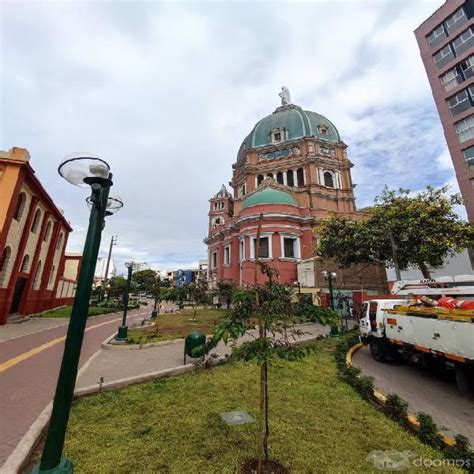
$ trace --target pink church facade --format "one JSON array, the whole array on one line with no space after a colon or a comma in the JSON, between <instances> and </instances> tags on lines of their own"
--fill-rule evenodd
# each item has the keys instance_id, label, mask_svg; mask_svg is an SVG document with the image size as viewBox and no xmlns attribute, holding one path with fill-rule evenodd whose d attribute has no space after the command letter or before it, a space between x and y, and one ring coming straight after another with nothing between
<instances>
[{"instance_id":1,"label":"pink church facade","mask_svg":"<svg viewBox=\"0 0 474 474\"><path fill-rule=\"evenodd\" d=\"M289 98L284 97L281 105L270 115L259 121L241 145L236 162L232 166L231 192L223 185L219 192L210 199L209 228L205 242L208 246L208 282L211 289L220 280L230 280L241 286L255 285L255 256L257 231L260 223L260 258L276 270L276 279L283 284L293 284L297 279L297 262L314 257L317 244L315 228L320 220L335 214L354 219L362 219L364 214L356 210L350 169L353 165L347 157L347 146L341 139L335 126L324 116L303 109L290 103ZM257 270L257 283L264 283L265 277Z\"/></svg>"}]
</instances>

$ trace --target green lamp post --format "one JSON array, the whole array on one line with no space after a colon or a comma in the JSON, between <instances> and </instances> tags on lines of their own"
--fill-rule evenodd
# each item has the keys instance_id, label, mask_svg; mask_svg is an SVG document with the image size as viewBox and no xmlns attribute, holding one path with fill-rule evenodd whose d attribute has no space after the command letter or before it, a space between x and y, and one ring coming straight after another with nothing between
<instances>
[{"instance_id":1,"label":"green lamp post","mask_svg":"<svg viewBox=\"0 0 474 474\"><path fill-rule=\"evenodd\" d=\"M114 203L109 196L109 190L113 184L109 166L103 159L87 154L77 154L69 157L58 167L58 173L70 183L79 187L91 187L91 195L89 199L91 210L88 229L83 254L76 292L67 333L62 361L55 394L50 422L41 459L40 465L33 468L32 473L73 473L73 463L62 456L69 415L72 402L82 344L86 325L92 286L105 216L114 213Z\"/></svg>"},{"instance_id":2,"label":"green lamp post","mask_svg":"<svg viewBox=\"0 0 474 474\"><path fill-rule=\"evenodd\" d=\"M128 327L126 323L128 308L130 287L131 285L132 274L134 267L134 262L128 262L124 264L126 265L128 271L126 289L124 295L123 302L124 308L122 322L121 326L119 326L117 335L114 340L121 343L126 343L128 336Z\"/></svg>"},{"instance_id":3,"label":"green lamp post","mask_svg":"<svg viewBox=\"0 0 474 474\"><path fill-rule=\"evenodd\" d=\"M337 275L335 272L322 271L321 274L328 282L328 287L330 299L330 306L333 311L335 310L334 299L333 287L333 283L336 279ZM331 327L331 336L335 336L339 335L339 331L343 328L334 327Z\"/></svg>"}]
</instances>

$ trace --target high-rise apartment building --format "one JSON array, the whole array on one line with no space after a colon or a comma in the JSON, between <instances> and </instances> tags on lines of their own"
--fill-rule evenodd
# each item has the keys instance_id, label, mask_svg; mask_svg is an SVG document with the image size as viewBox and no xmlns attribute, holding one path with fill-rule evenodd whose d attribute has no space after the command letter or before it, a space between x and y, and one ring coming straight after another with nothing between
<instances>
[{"instance_id":1,"label":"high-rise apartment building","mask_svg":"<svg viewBox=\"0 0 474 474\"><path fill-rule=\"evenodd\" d=\"M472 223L474 219L474 0L448 0L414 31L441 121L461 192L465 202L468 218Z\"/></svg>"}]
</instances>

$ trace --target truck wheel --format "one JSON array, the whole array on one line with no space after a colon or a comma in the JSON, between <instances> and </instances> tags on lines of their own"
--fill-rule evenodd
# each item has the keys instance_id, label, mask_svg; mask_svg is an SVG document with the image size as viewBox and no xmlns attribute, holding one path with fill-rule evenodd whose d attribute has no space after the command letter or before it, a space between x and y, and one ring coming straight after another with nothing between
<instances>
[{"instance_id":1,"label":"truck wheel","mask_svg":"<svg viewBox=\"0 0 474 474\"><path fill-rule=\"evenodd\" d=\"M459 392L463 394L471 394L474 388L474 384L473 371L468 370L468 368L460 365L457 365L455 370L457 387Z\"/></svg>"},{"instance_id":2,"label":"truck wheel","mask_svg":"<svg viewBox=\"0 0 474 474\"><path fill-rule=\"evenodd\" d=\"M383 342L376 339L371 339L370 344L370 351L374 359L378 362L386 362L387 358L387 356L385 348Z\"/></svg>"}]
</instances>

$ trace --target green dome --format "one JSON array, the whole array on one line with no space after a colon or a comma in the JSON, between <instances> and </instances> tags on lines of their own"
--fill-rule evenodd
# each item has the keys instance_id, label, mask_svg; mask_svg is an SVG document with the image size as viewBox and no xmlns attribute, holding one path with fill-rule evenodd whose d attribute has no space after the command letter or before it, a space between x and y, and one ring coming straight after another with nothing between
<instances>
[{"instance_id":1,"label":"green dome","mask_svg":"<svg viewBox=\"0 0 474 474\"><path fill-rule=\"evenodd\" d=\"M279 107L272 114L264 118L258 122L242 144L239 151L239 158L242 152L250 148L255 148L267 146L272 144L271 131L277 129L284 129L286 132L286 136L282 143L288 141L305 137L313 137L330 142L336 143L341 141L340 136L335 126L326 117L311 111L305 111L300 107L293 104Z\"/></svg>"},{"instance_id":2,"label":"green dome","mask_svg":"<svg viewBox=\"0 0 474 474\"><path fill-rule=\"evenodd\" d=\"M286 192L282 191L269 187L267 187L249 196L243 201L242 208L243 209L256 205L261 204L284 204L289 205L298 206L297 200L290 194Z\"/></svg>"}]
</instances>

